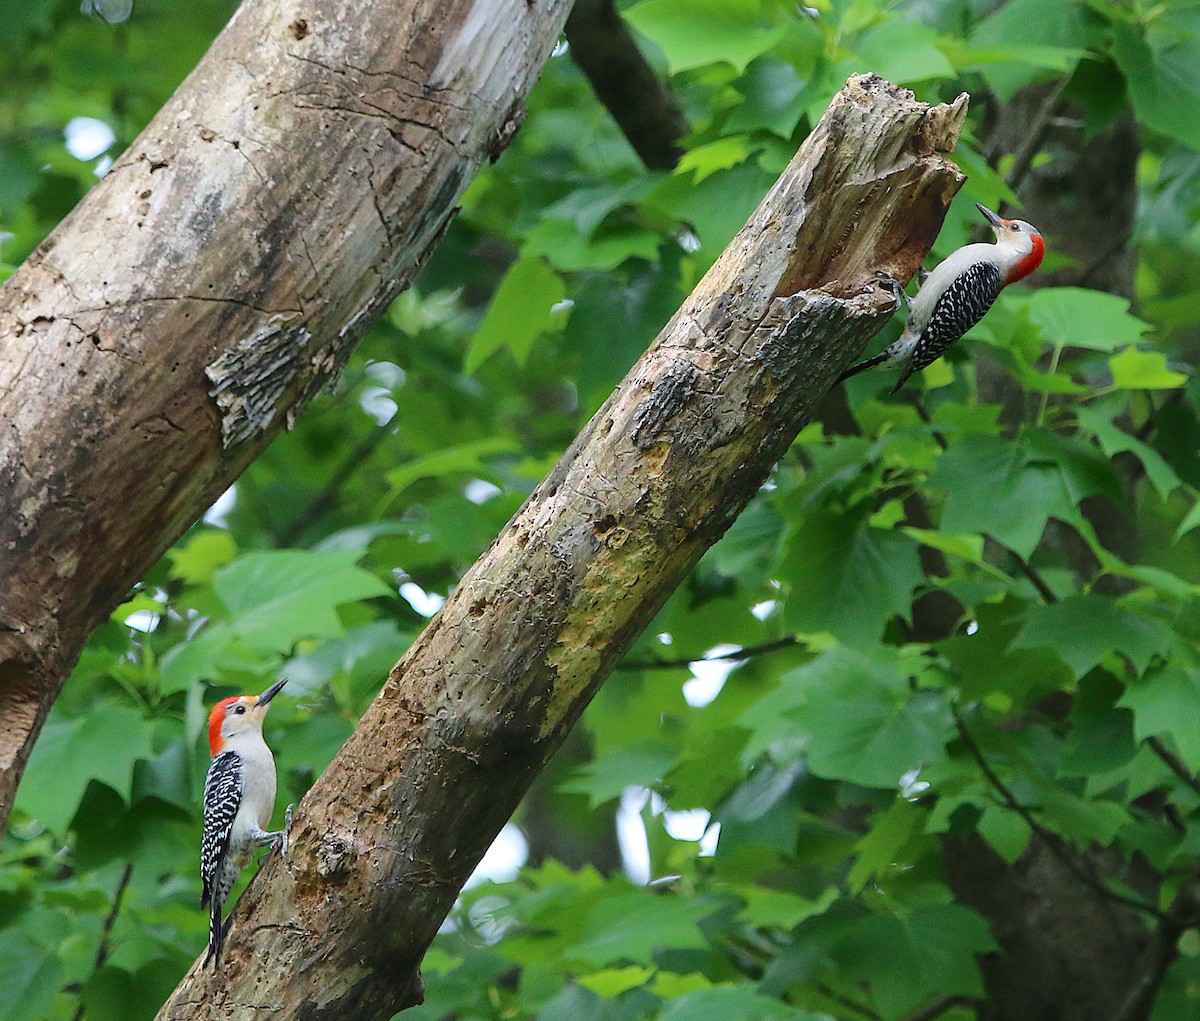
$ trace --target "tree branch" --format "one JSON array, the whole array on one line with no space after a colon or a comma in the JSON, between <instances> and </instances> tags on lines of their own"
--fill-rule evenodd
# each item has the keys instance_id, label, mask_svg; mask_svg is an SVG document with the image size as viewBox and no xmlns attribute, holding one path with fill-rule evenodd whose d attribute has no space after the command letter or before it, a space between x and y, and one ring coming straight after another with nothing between
<instances>
[{"instance_id":1,"label":"tree branch","mask_svg":"<svg viewBox=\"0 0 1200 1021\"><path fill-rule=\"evenodd\" d=\"M270 1002L285 1014L311 1019L386 1015L420 999L419 962L460 889L530 784L606 677L681 580L751 500L837 376L888 318L894 302L871 282L876 269L911 274L921 262L962 177L944 155L961 130L966 100L932 109L874 76L854 76L742 231L633 369L450 597L395 669L356 731L303 801L296 815L288 860L272 859L236 908L221 974L193 968L159 1016L200 1021L227 1017L243 1004Z\"/></svg>"},{"instance_id":2,"label":"tree branch","mask_svg":"<svg viewBox=\"0 0 1200 1021\"><path fill-rule=\"evenodd\" d=\"M4 826L30 747L86 639L162 554L325 384L337 375L360 338L420 268L445 231L458 197L484 161L497 157L521 121L524 99L559 35L571 0L499 0L484 7L467 0L322 0L319 19L298 18L288 0L246 0L195 70L112 169L0 290L0 579L0 831Z\"/></svg>"},{"instance_id":3,"label":"tree branch","mask_svg":"<svg viewBox=\"0 0 1200 1021\"><path fill-rule=\"evenodd\" d=\"M966 724L958 707L954 705L953 710L957 730L964 746L975 760L988 783L994 788L1006 805L1020 817L1058 860L1078 881L1106 899L1134 909L1159 919L1164 918L1164 913L1154 905L1136 898L1127 896L1111 889L1081 866L1072 856L1065 851L1059 838L1039 822L1026 807L1021 804L1012 792L990 765Z\"/></svg>"},{"instance_id":4,"label":"tree branch","mask_svg":"<svg viewBox=\"0 0 1200 1021\"><path fill-rule=\"evenodd\" d=\"M597 97L608 110L644 164L650 169L671 170L684 152L678 143L690 130L678 100L641 54L633 37L611 0L577 0L564 29L573 58L588 79Z\"/></svg>"}]
</instances>

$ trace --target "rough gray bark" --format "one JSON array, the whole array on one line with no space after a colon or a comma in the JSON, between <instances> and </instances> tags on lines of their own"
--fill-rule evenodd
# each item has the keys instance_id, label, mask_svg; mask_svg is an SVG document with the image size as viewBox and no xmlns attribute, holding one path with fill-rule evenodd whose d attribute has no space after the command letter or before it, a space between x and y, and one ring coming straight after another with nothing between
<instances>
[{"instance_id":1,"label":"rough gray bark","mask_svg":"<svg viewBox=\"0 0 1200 1021\"><path fill-rule=\"evenodd\" d=\"M267 1015L303 1019L383 1018L420 998L419 962L460 889L536 775L612 668L694 564L756 493L830 384L893 312L893 300L871 277L880 268L906 279L919 266L963 177L943 155L955 144L967 99L932 109L872 75L852 78L755 214L567 453L466 576L400 663L346 745L302 802L294 822L290 858L271 860L236 909L221 975L193 968L158 1016L193 1021Z\"/></svg>"},{"instance_id":2,"label":"rough gray bark","mask_svg":"<svg viewBox=\"0 0 1200 1021\"><path fill-rule=\"evenodd\" d=\"M4 825L29 749L84 642L161 554L340 368L357 341L416 272L445 229L461 191L484 160L498 156L522 118L523 100L560 34L571 0L373 0L245 0L197 69L96 188L0 290L0 718L0 831Z\"/></svg>"}]
</instances>

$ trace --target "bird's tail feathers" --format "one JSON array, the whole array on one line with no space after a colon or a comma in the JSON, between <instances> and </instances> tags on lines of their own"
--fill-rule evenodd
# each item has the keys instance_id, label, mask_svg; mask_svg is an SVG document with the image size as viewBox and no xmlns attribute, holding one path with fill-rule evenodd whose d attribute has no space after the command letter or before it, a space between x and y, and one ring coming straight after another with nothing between
<instances>
[{"instance_id":1,"label":"bird's tail feathers","mask_svg":"<svg viewBox=\"0 0 1200 1021\"><path fill-rule=\"evenodd\" d=\"M853 365L842 373L834 383L839 383L855 375L888 361L890 357L890 351L886 350L880 354Z\"/></svg>"}]
</instances>

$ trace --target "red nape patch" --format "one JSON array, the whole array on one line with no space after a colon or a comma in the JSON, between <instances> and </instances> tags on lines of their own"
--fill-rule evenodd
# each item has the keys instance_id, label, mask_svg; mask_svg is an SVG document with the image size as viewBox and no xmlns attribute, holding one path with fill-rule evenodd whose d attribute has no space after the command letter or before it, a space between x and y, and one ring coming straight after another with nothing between
<instances>
[{"instance_id":1,"label":"red nape patch","mask_svg":"<svg viewBox=\"0 0 1200 1021\"><path fill-rule=\"evenodd\" d=\"M221 750L222 745L221 728L225 718L227 707L239 700L239 696L233 696L222 700L216 704L210 714L209 721L209 743L211 756L216 756Z\"/></svg>"},{"instance_id":2,"label":"red nape patch","mask_svg":"<svg viewBox=\"0 0 1200 1021\"><path fill-rule=\"evenodd\" d=\"M1016 264L1009 273L1005 283L1010 284L1020 280L1034 272L1041 265L1045 252L1045 242L1040 234L1030 234L1032 245L1031 252Z\"/></svg>"}]
</instances>

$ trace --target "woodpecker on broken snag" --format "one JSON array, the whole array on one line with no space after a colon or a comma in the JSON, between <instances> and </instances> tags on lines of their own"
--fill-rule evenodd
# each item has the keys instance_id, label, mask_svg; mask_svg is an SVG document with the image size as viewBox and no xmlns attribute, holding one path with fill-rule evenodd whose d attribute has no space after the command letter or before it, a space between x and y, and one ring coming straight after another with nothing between
<instances>
[{"instance_id":1,"label":"woodpecker on broken snag","mask_svg":"<svg viewBox=\"0 0 1200 1021\"><path fill-rule=\"evenodd\" d=\"M209 718L209 740L212 760L204 786L204 824L201 857L203 889L201 907L210 906L209 943L203 967L211 962L219 969L221 950L229 924L222 921L222 908L242 868L247 864L255 847L268 846L287 856L287 832L291 822L292 806L287 809L283 831L267 832L276 798L276 770L273 755L263 739L262 727L270 703L287 681L283 678L266 689L260 696L245 695L223 699L213 709Z\"/></svg>"},{"instance_id":2,"label":"woodpecker on broken snag","mask_svg":"<svg viewBox=\"0 0 1200 1021\"><path fill-rule=\"evenodd\" d=\"M903 366L900 377L890 392L895 394L913 373L930 365L982 318L1004 287L1033 273L1043 260L1045 245L1040 231L1022 219L1006 220L979 204L976 205L996 233L996 242L969 244L955 251L923 279L916 295L910 300L899 282L889 277L882 278L910 311L903 334L878 355L852 366L838 377L838 383L876 365Z\"/></svg>"}]
</instances>

